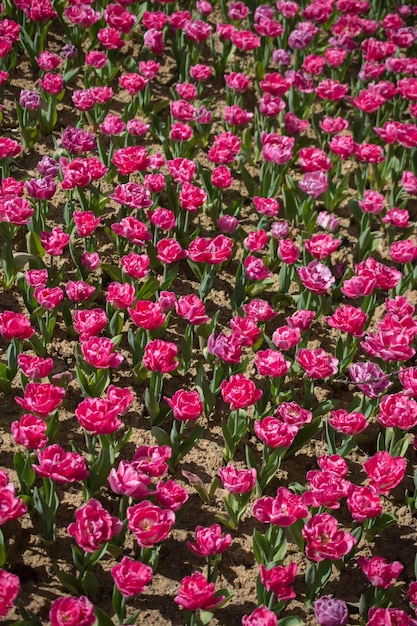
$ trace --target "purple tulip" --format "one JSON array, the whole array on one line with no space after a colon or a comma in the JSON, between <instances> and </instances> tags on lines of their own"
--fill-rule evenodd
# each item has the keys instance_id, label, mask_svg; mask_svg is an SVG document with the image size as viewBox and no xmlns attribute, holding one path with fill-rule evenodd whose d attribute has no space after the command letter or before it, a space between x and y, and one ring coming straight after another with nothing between
<instances>
[{"instance_id":1,"label":"purple tulip","mask_svg":"<svg viewBox=\"0 0 417 626\"><path fill-rule=\"evenodd\" d=\"M40 106L40 96L38 92L27 90L21 90L19 99L19 103L21 107L29 110L37 110Z\"/></svg>"},{"instance_id":2,"label":"purple tulip","mask_svg":"<svg viewBox=\"0 0 417 626\"><path fill-rule=\"evenodd\" d=\"M324 596L314 602L314 613L317 621L320 626L346 626L348 619L348 610L345 602L341 600L337 600L328 596Z\"/></svg>"},{"instance_id":3,"label":"purple tulip","mask_svg":"<svg viewBox=\"0 0 417 626\"><path fill-rule=\"evenodd\" d=\"M51 157L45 155L37 165L37 170L41 176L50 176L53 178L58 175L59 167L57 162Z\"/></svg>"},{"instance_id":4,"label":"purple tulip","mask_svg":"<svg viewBox=\"0 0 417 626\"><path fill-rule=\"evenodd\" d=\"M376 363L370 362L360 362L352 364L349 368L349 374L352 382L356 383L357 388L361 390L367 397L374 398L379 396L391 386L389 378Z\"/></svg>"},{"instance_id":5,"label":"purple tulip","mask_svg":"<svg viewBox=\"0 0 417 626\"><path fill-rule=\"evenodd\" d=\"M65 59L69 60L77 56L78 54L78 50L75 46L71 44L67 44L62 47L60 53L61 57Z\"/></svg>"}]
</instances>

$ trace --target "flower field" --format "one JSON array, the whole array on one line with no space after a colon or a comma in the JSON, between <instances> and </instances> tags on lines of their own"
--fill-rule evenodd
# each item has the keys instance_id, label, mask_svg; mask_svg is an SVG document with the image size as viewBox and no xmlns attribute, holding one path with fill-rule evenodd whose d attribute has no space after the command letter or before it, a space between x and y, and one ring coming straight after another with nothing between
<instances>
[{"instance_id":1,"label":"flower field","mask_svg":"<svg viewBox=\"0 0 417 626\"><path fill-rule=\"evenodd\" d=\"M0 424L0 618L9 626L215 625L234 626L412 626L417 624L416 512L417 508L417 368L416 364L417 307L417 5L375 0L243 1L5 0L0 5L0 264L0 387L3 410Z\"/></svg>"}]
</instances>

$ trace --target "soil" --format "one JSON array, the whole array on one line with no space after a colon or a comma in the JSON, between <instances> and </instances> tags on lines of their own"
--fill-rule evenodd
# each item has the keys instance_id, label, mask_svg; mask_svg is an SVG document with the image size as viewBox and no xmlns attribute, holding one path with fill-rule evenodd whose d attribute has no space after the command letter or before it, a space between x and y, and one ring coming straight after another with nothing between
<instances>
[{"instance_id":1,"label":"soil","mask_svg":"<svg viewBox=\"0 0 417 626\"><path fill-rule=\"evenodd\" d=\"M224 465L221 420L228 408L218 400L214 413L198 420L205 432L197 444L180 463L172 477L188 490L189 496L168 539L162 545L158 566L151 584L145 592L129 604L129 610L141 609L137 624L151 626L164 624L178 626L184 623L183 614L174 601L181 579L195 571L206 571L202 562L186 548L186 541L193 539L196 525L208 526L216 522L216 515L224 512L223 498L228 494L220 485L209 504L203 502L183 472L195 474L208 486L217 475L218 468ZM10 570L19 576L22 585L15 605L33 612L42 623L47 623L49 607L53 600L68 593L56 576L55 569L74 574L71 552L72 540L66 531L83 499L80 484L57 486L60 504L57 516L58 538L51 547L42 540L42 524L36 512L5 524L4 529ZM395 606L408 608L405 586L415 579L416 525L415 512L406 507L405 490L414 493L415 450L411 445L407 454L407 473L404 481L383 500L384 510L395 512L398 521L370 542L362 541L342 572L335 570L322 593L346 600L350 611L350 625L359 624L359 598L368 588L367 580L355 563L358 555L381 555L390 561L398 560L405 566L400 578L404 586L397 594ZM212 625L239 626L244 615L257 608L256 587L258 568L253 555L252 536L255 529L262 532L266 530L251 514L254 495L237 530L231 531L233 544L223 555L216 587L230 590L234 594L230 603L215 612ZM54 374L69 374L66 400L58 412L61 429L57 443L68 449L69 442L83 446L83 433L73 413L83 397L76 380L74 348L78 339L69 333L60 314L48 354L54 361ZM131 353L125 328L120 348L126 359L122 366L112 373L112 382L119 387L131 387L136 398L123 419L122 432L132 428L131 438L118 459L130 460L139 445L156 443L150 429L144 396L149 380L139 384L132 378ZM55 153L62 130L78 122L70 97L74 89L83 88L83 75L81 71L66 86L65 96L58 106L58 122L52 135L40 137L33 147L22 152L12 163L11 175L20 181L37 175L35 167L42 155ZM274 495L279 486L305 482L306 471L317 468L316 458L327 451L325 432L321 430L291 458L286 459L263 495ZM1 134L19 138L15 106L21 89L35 89L39 74L19 48L16 67L4 89ZM18 483L13 463L13 454L23 451L10 434L10 424L23 414L14 399L22 394L20 380L16 377L10 391L1 393L2 412L0 418L0 466L8 472L17 487ZM225 330L232 315L230 303L238 261L237 257L230 265L221 269L206 303L207 314L212 316L219 310L218 331ZM297 562L296 599L290 602L280 616L298 615L307 625L316 624L312 613L304 608L305 583L303 578L310 561L290 542L287 559ZM358 445L348 458L350 480L356 484L365 484L364 461L375 452L379 427L374 418L371 425L359 439ZM341 225L338 235L344 244L332 257L332 263L346 261L351 265L357 261L355 249L359 227L345 201L337 210ZM168 48L161 60L161 69L152 85L152 106L172 98L170 88L178 82L175 63ZM342 381L317 381L313 406L330 399L336 406L347 408L358 390ZM110 199L102 214L102 225L97 232L98 250L104 262L118 266L119 260L108 230L119 208ZM259 217L255 212L248 192L236 170L233 187L225 194L226 202L241 196L246 200L238 217L242 234L256 229ZM91 599L103 610L112 615L111 600L113 581L108 571L116 560L108 553L96 568L99 587ZM202 100L215 98L212 107L217 126L213 126L213 133L222 128L222 113L226 100L223 80L213 78L204 85ZM308 347L321 346L331 353L340 334L328 328L321 317L313 326ZM198 356L194 356L189 373L164 376L164 395L171 396L177 389L193 387ZM186 261L181 261L176 281L169 288L178 295L198 292L198 285ZM21 294L14 285L8 292L0 287L0 310L26 311ZM64 191L59 190L49 204L48 227L63 226ZM254 434L250 432L238 447L234 461L240 467L245 467L245 445L249 446L259 461L261 448ZM59 52L65 39L58 22L52 24L48 36L48 51ZM117 514L120 499L105 484L98 497L109 512ZM164 338L179 342L185 330L185 323L173 314ZM111 102L110 113L121 114L127 97L114 78L112 85L115 95ZM296 308L289 304L264 329L268 338ZM112 279L99 269L91 278L101 289L95 304L103 307L106 283ZM212 236L216 232L209 215L203 214L198 217L200 235ZM140 44L133 38L118 57L139 59ZM287 384L295 401L303 402L303 381L299 379ZM139 550L129 533L123 548L123 555L139 558ZM258 101L257 90L253 85L245 95L243 105L252 110ZM351 525L351 517L343 503L335 515L347 530ZM141 143L152 152L161 152L161 147L148 134ZM62 256L69 264L61 285L76 275L68 253ZM15 251L26 251L23 227L15 240ZM375 256L387 262L387 245L384 239ZM9 342L0 337L1 361L5 362ZM13 609L4 621L7 626L19 618L18 609ZM272 303L276 288L270 288L260 296ZM111 194L115 181L102 187L102 194ZM413 303L417 303L417 291L411 290L406 294ZM209 165L202 150L197 157L203 165ZM293 227L291 237L301 237L301 228ZM169 197L161 195L160 204L168 207ZM209 58L209 49L203 46L203 57ZM387 294L380 292L378 296L381 305ZM197 223L197 216L189 228L190 235ZM259 380L254 369L246 371ZM416 207L409 203L409 211L416 212ZM317 210L323 208L317 200Z\"/></svg>"}]
</instances>

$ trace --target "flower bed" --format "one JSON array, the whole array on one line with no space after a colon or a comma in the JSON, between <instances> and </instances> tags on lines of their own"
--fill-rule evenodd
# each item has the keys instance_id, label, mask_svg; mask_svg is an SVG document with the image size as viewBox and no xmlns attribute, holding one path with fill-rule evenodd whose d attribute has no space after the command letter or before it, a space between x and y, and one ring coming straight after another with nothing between
<instances>
[{"instance_id":1,"label":"flower bed","mask_svg":"<svg viewBox=\"0 0 417 626\"><path fill-rule=\"evenodd\" d=\"M416 311L417 80L416 7L373 1L321 0L314 2L178 2L5 0L0 17L0 85L2 101L0 217L2 284L0 295L0 384L3 406L0 488L0 616L11 624L155 624L299 625L412 625L417 604L415 553L415 431L417 424Z\"/></svg>"}]
</instances>

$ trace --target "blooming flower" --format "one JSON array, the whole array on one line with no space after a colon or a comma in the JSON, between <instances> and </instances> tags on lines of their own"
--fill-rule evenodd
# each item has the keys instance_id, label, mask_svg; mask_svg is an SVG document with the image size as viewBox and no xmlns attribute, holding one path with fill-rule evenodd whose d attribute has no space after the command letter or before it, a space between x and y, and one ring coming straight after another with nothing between
<instances>
[{"instance_id":1,"label":"blooming flower","mask_svg":"<svg viewBox=\"0 0 417 626\"><path fill-rule=\"evenodd\" d=\"M320 295L326 294L329 288L335 283L335 279L328 267L316 260L309 262L309 265L297 268L297 272L302 283L307 289L313 293Z\"/></svg>"},{"instance_id":2,"label":"blooming flower","mask_svg":"<svg viewBox=\"0 0 417 626\"><path fill-rule=\"evenodd\" d=\"M28 339L35 333L35 329L32 326L29 319L23 314L7 310L0 314L0 334L6 339L10 339L14 338L19 340Z\"/></svg>"},{"instance_id":3,"label":"blooming flower","mask_svg":"<svg viewBox=\"0 0 417 626\"><path fill-rule=\"evenodd\" d=\"M59 445L55 444L44 448L43 452L38 452L38 459L39 465L34 465L33 468L38 475L52 479L59 483L70 483L86 479L89 474L84 458L76 452L65 452Z\"/></svg>"},{"instance_id":4,"label":"blooming flower","mask_svg":"<svg viewBox=\"0 0 417 626\"><path fill-rule=\"evenodd\" d=\"M223 601L225 596L215 596L215 583L209 583L205 577L200 572L196 572L190 576L187 576L182 579L180 588L174 601L185 610L195 611L199 609L207 610L211 610L215 608Z\"/></svg>"},{"instance_id":5,"label":"blooming flower","mask_svg":"<svg viewBox=\"0 0 417 626\"><path fill-rule=\"evenodd\" d=\"M117 468L113 467L110 471L108 479L109 484L114 493L133 497L137 499L145 497L151 494L147 487L151 481L150 477L139 469L136 464L121 460Z\"/></svg>"},{"instance_id":6,"label":"blooming flower","mask_svg":"<svg viewBox=\"0 0 417 626\"><path fill-rule=\"evenodd\" d=\"M69 525L67 531L75 540L79 547L86 551L91 553L98 549L102 544L107 542L122 530L123 523L116 517L110 515L97 499L90 499L86 504L78 509L75 514L76 520Z\"/></svg>"},{"instance_id":7,"label":"blooming flower","mask_svg":"<svg viewBox=\"0 0 417 626\"><path fill-rule=\"evenodd\" d=\"M399 575L405 567L400 562L396 561L389 563L384 557L375 556L371 558L361 557L358 558L358 565L362 570L371 584L375 587L386 589L394 585Z\"/></svg>"},{"instance_id":8,"label":"blooming flower","mask_svg":"<svg viewBox=\"0 0 417 626\"><path fill-rule=\"evenodd\" d=\"M222 530L220 524L213 524L212 526L208 527L197 526L195 530L196 541L195 543L188 541L187 546L193 553L201 557L207 557L221 554L231 545L232 539L231 535L228 533L222 536Z\"/></svg>"},{"instance_id":9,"label":"blooming flower","mask_svg":"<svg viewBox=\"0 0 417 626\"><path fill-rule=\"evenodd\" d=\"M321 348L311 350L306 348L304 348L299 350L297 357L297 361L311 378L324 378L335 375L338 370L338 359L328 354Z\"/></svg>"},{"instance_id":10,"label":"blooming flower","mask_svg":"<svg viewBox=\"0 0 417 626\"><path fill-rule=\"evenodd\" d=\"M346 604L343 600L338 600L328 596L323 596L314 602L314 614L319 625L320 626L346 626L348 619L348 612Z\"/></svg>"},{"instance_id":11,"label":"blooming flower","mask_svg":"<svg viewBox=\"0 0 417 626\"><path fill-rule=\"evenodd\" d=\"M355 537L348 532L338 529L338 522L332 515L325 513L312 515L301 532L306 543L305 551L308 558L314 561L319 562L325 559L338 560L350 552L357 541Z\"/></svg>"},{"instance_id":12,"label":"blooming flower","mask_svg":"<svg viewBox=\"0 0 417 626\"><path fill-rule=\"evenodd\" d=\"M139 594L143 592L152 579L153 571L151 567L139 561L136 561L126 556L124 556L119 564L114 566L109 570L121 594L126 597L131 597Z\"/></svg>"},{"instance_id":13,"label":"blooming flower","mask_svg":"<svg viewBox=\"0 0 417 626\"><path fill-rule=\"evenodd\" d=\"M94 606L86 596L75 597L71 596L59 597L51 603L49 614L49 619L52 626L60 626L63 624L70 626L91 626L95 623L96 619L94 611Z\"/></svg>"},{"instance_id":14,"label":"blooming flower","mask_svg":"<svg viewBox=\"0 0 417 626\"><path fill-rule=\"evenodd\" d=\"M164 397L171 409L172 409L174 418L183 421L193 421L202 415L204 408L198 392L193 390L189 391L183 390L179 390L171 397L173 398Z\"/></svg>"},{"instance_id":15,"label":"blooming flower","mask_svg":"<svg viewBox=\"0 0 417 626\"><path fill-rule=\"evenodd\" d=\"M245 408L257 402L262 397L262 391L258 389L253 381L247 378L242 374L237 374L230 377L228 381L223 380L221 384L221 393L224 401L227 402L232 410L241 408Z\"/></svg>"},{"instance_id":16,"label":"blooming flower","mask_svg":"<svg viewBox=\"0 0 417 626\"><path fill-rule=\"evenodd\" d=\"M124 357L121 353L115 352L115 344L109 339L105 337L90 337L81 343L81 349L86 362L93 367L100 369L114 368L119 366Z\"/></svg>"},{"instance_id":17,"label":"blooming flower","mask_svg":"<svg viewBox=\"0 0 417 626\"><path fill-rule=\"evenodd\" d=\"M4 569L0 569L0 617L5 617L12 607L20 588L20 584L19 577Z\"/></svg>"},{"instance_id":18,"label":"blooming flower","mask_svg":"<svg viewBox=\"0 0 417 626\"><path fill-rule=\"evenodd\" d=\"M390 624L397 626L410 626L414 620L408 616L406 612L402 610L394 608L379 608L373 607L369 609L368 616L368 621L366 622L366 626L383 626Z\"/></svg>"},{"instance_id":19,"label":"blooming flower","mask_svg":"<svg viewBox=\"0 0 417 626\"><path fill-rule=\"evenodd\" d=\"M167 538L175 521L175 513L170 509L163 509L155 505L148 500L144 500L138 504L127 509L128 528L134 533L139 546L147 548L151 547Z\"/></svg>"},{"instance_id":20,"label":"blooming flower","mask_svg":"<svg viewBox=\"0 0 417 626\"><path fill-rule=\"evenodd\" d=\"M11 427L12 436L17 443L26 447L31 450L39 449L46 445L48 438L46 435L47 427L47 423L41 418L31 414L24 414L19 421L12 422Z\"/></svg>"},{"instance_id":21,"label":"blooming flower","mask_svg":"<svg viewBox=\"0 0 417 626\"><path fill-rule=\"evenodd\" d=\"M295 577L297 572L297 563L290 563L287 567L281 566L277 566L267 569L262 563L260 566L260 578L261 582L269 592L273 592L279 601L286 601L295 598L296 595L292 585L295 581Z\"/></svg>"},{"instance_id":22,"label":"blooming flower","mask_svg":"<svg viewBox=\"0 0 417 626\"><path fill-rule=\"evenodd\" d=\"M55 386L50 383L28 383L25 388L24 394L23 398L16 397L15 399L17 403L25 409L33 412L44 417L48 416L57 409L65 396L65 390L61 387Z\"/></svg>"},{"instance_id":23,"label":"blooming flower","mask_svg":"<svg viewBox=\"0 0 417 626\"><path fill-rule=\"evenodd\" d=\"M244 615L242 618L242 626L277 626L278 619L275 613L265 607L266 606L261 605L255 609L252 613L248 615Z\"/></svg>"},{"instance_id":24,"label":"blooming flower","mask_svg":"<svg viewBox=\"0 0 417 626\"><path fill-rule=\"evenodd\" d=\"M4 470L0 470L0 526L10 520L18 519L26 512L27 508L23 501L18 497L15 496L15 489L14 484L10 482L8 474ZM0 609L0 617L1 615L1 607ZM1 600L0 602L0 608L1 606Z\"/></svg>"},{"instance_id":25,"label":"blooming flower","mask_svg":"<svg viewBox=\"0 0 417 626\"><path fill-rule=\"evenodd\" d=\"M286 487L279 487L275 498L268 496L260 498L255 502L253 509L253 514L255 518L264 523L270 523L282 527L287 527L293 525L297 520L308 517L308 507L304 504L300 495L292 493Z\"/></svg>"},{"instance_id":26,"label":"blooming flower","mask_svg":"<svg viewBox=\"0 0 417 626\"><path fill-rule=\"evenodd\" d=\"M256 480L256 471L254 468L248 469L238 469L231 464L224 467L219 468L218 473L226 489L233 494L240 494L247 493L254 488Z\"/></svg>"},{"instance_id":27,"label":"blooming flower","mask_svg":"<svg viewBox=\"0 0 417 626\"><path fill-rule=\"evenodd\" d=\"M392 457L389 452L384 450L376 453L365 462L363 466L370 482L370 486L374 487L379 494L386 495L401 482L404 476L407 462L405 458L401 457Z\"/></svg>"},{"instance_id":28,"label":"blooming flower","mask_svg":"<svg viewBox=\"0 0 417 626\"><path fill-rule=\"evenodd\" d=\"M177 359L177 344L158 339L155 339L147 344L145 348L145 354L143 358L143 363L146 368L152 371L165 372L165 373L175 370L178 364Z\"/></svg>"}]
</instances>

